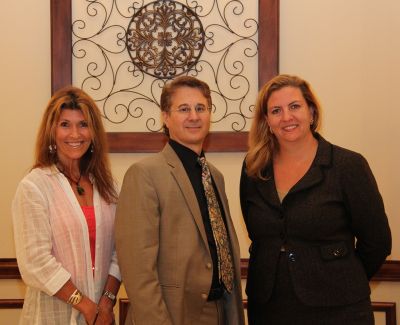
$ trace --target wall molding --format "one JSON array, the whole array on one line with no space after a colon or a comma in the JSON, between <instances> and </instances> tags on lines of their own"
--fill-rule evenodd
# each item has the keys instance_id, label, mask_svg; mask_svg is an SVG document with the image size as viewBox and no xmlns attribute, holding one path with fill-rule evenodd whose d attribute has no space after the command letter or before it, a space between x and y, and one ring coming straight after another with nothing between
<instances>
[{"instance_id":1,"label":"wall molding","mask_svg":"<svg viewBox=\"0 0 400 325\"><path fill-rule=\"evenodd\" d=\"M0 258L0 279L19 279L21 278L18 267L17 262L15 258Z\"/></svg>"},{"instance_id":2,"label":"wall molding","mask_svg":"<svg viewBox=\"0 0 400 325\"><path fill-rule=\"evenodd\" d=\"M385 314L386 325L395 325L397 324L396 317L396 303L392 302L372 302L373 311L376 312L384 312Z\"/></svg>"},{"instance_id":3,"label":"wall molding","mask_svg":"<svg viewBox=\"0 0 400 325\"><path fill-rule=\"evenodd\" d=\"M23 303L24 299L0 299L0 309L20 309L23 307Z\"/></svg>"},{"instance_id":4,"label":"wall molding","mask_svg":"<svg viewBox=\"0 0 400 325\"><path fill-rule=\"evenodd\" d=\"M381 281L400 282L400 260L387 260L376 274L371 281ZM20 279L21 277L19 272L17 263L15 258L0 258L0 279ZM242 279L247 278L247 274L248 258L241 258L241 275Z\"/></svg>"}]
</instances>

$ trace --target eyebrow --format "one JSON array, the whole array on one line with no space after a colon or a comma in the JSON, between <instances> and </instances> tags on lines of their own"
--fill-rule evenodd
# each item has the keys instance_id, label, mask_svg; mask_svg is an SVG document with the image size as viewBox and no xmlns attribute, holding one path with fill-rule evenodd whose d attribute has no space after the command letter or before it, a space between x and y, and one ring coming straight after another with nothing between
<instances>
[{"instance_id":1,"label":"eyebrow","mask_svg":"<svg viewBox=\"0 0 400 325\"><path fill-rule=\"evenodd\" d=\"M178 108L184 106L191 106L189 104L185 103L181 104L178 106ZM206 106L206 105L201 103L197 103L197 104L194 105L196 106Z\"/></svg>"},{"instance_id":2,"label":"eyebrow","mask_svg":"<svg viewBox=\"0 0 400 325\"><path fill-rule=\"evenodd\" d=\"M291 102L287 105L289 106L295 103L298 103L302 101L300 100L295 100ZM276 108L281 108L283 107L279 105L276 105L268 107L271 109Z\"/></svg>"}]
</instances>

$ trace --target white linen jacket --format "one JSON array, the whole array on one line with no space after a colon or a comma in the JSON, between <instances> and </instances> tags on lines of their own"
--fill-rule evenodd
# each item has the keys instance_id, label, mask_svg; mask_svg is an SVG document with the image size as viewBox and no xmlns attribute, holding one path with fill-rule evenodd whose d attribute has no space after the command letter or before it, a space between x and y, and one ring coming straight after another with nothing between
<instances>
[{"instance_id":1,"label":"white linen jacket","mask_svg":"<svg viewBox=\"0 0 400 325\"><path fill-rule=\"evenodd\" d=\"M19 184L12 204L12 210L17 261L22 278L27 287L20 324L85 324L84 317L69 305L53 296L69 279L87 296L93 301L98 302L102 294L108 274L121 279L114 246L114 227L115 205L106 203L100 196L95 185L93 187L93 199L96 221L96 237L95 268L93 272L92 267L88 230L85 217L68 181L55 167L41 169L37 168L32 170Z\"/></svg>"}]
</instances>

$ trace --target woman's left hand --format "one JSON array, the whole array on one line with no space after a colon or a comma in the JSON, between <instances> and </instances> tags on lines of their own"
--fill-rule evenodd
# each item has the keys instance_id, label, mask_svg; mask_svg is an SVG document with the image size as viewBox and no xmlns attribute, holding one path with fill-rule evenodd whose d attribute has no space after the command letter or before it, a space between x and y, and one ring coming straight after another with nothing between
<instances>
[{"instance_id":1,"label":"woman's left hand","mask_svg":"<svg viewBox=\"0 0 400 325\"><path fill-rule=\"evenodd\" d=\"M113 304L111 300L106 297L103 296L100 300L98 306L98 316L95 325L111 325L115 324L115 316L113 310Z\"/></svg>"}]
</instances>

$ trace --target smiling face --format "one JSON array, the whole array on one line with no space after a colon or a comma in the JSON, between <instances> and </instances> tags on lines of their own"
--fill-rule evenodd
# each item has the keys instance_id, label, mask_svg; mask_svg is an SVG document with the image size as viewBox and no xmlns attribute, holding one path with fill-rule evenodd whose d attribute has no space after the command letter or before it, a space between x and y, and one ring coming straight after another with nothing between
<instances>
[{"instance_id":1,"label":"smiling face","mask_svg":"<svg viewBox=\"0 0 400 325\"><path fill-rule=\"evenodd\" d=\"M176 89L173 94L171 100L171 106L169 111L163 111L162 115L165 123L169 130L169 134L170 138L185 146L199 154L201 153L204 140L209 132L210 124L210 118L211 114L208 109L201 113L196 112L194 108L200 106L209 107L209 104L206 98L199 89L185 86ZM190 107L190 111L186 113L183 111L177 111L183 107Z\"/></svg>"},{"instance_id":2,"label":"smiling face","mask_svg":"<svg viewBox=\"0 0 400 325\"><path fill-rule=\"evenodd\" d=\"M287 86L273 92L268 99L267 108L268 112L266 118L269 126L280 144L284 144L286 142L293 142L302 140L309 136L313 136L310 127L313 122L313 109L309 107L300 89L296 87Z\"/></svg>"},{"instance_id":3,"label":"smiling face","mask_svg":"<svg viewBox=\"0 0 400 325\"><path fill-rule=\"evenodd\" d=\"M75 162L79 162L80 158L86 153L91 143L91 133L87 123L80 109L63 109L57 123L55 135L55 140L57 148L57 153L58 159L64 166L68 166Z\"/></svg>"}]
</instances>

